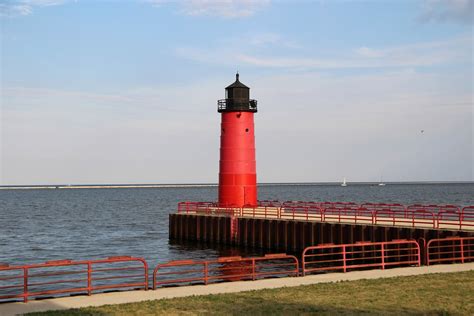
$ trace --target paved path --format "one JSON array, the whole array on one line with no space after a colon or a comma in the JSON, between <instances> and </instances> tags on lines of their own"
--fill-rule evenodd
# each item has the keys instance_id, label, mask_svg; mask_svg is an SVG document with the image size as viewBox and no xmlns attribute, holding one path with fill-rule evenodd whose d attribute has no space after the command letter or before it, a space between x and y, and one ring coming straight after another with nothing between
<instances>
[{"instance_id":1,"label":"paved path","mask_svg":"<svg viewBox=\"0 0 474 316\"><path fill-rule=\"evenodd\" d=\"M182 287L164 288L156 290L142 291L132 291L97 294L90 296L79 296L33 301L26 303L12 303L0 304L0 315L5 316L16 315L31 312L35 312L51 310L59 310L92 306L98 306L112 304L118 304L187 296L238 292L245 291L296 286L341 281L348 281L364 279L372 279L435 273L456 272L474 270L474 263L467 263L465 264L458 264L427 266L418 267L398 268L383 270L376 270L358 271L346 273L334 273L314 275L303 277L296 277L250 281L244 281L223 283L207 285L199 285Z\"/></svg>"}]
</instances>

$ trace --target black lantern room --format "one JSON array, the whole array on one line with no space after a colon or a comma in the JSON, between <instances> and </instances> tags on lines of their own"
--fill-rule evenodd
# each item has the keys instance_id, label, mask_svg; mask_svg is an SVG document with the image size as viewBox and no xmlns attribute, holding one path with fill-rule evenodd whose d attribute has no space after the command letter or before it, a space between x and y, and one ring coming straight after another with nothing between
<instances>
[{"instance_id":1,"label":"black lantern room","mask_svg":"<svg viewBox=\"0 0 474 316\"><path fill-rule=\"evenodd\" d=\"M236 111L243 112L257 112L257 101L249 98L249 90L251 89L239 81L239 75L237 72L236 77L236 81L227 87L225 88L226 92L226 98L218 101L218 113L227 112L232 112Z\"/></svg>"}]
</instances>

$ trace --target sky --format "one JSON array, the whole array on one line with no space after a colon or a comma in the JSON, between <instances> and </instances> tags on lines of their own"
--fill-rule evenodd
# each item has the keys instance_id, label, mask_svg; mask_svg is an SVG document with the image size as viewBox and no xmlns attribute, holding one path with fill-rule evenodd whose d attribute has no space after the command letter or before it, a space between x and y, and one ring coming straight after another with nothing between
<instances>
[{"instance_id":1,"label":"sky","mask_svg":"<svg viewBox=\"0 0 474 316\"><path fill-rule=\"evenodd\" d=\"M251 97L258 100L259 112L255 114L258 182L304 182L349 181L474 181L473 24L474 0L383 1L187 0L177 1L155 0L100 1L84 0L0 0L0 185L138 183L216 183L218 178L220 118L216 102L225 96L225 87L233 82L237 70L242 82L251 88Z\"/></svg>"}]
</instances>

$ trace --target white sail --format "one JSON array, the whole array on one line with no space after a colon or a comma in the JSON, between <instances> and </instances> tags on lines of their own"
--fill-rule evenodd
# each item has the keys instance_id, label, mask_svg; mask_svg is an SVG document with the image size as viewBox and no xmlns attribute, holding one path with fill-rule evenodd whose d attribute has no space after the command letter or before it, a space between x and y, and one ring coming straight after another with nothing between
<instances>
[{"instance_id":1,"label":"white sail","mask_svg":"<svg viewBox=\"0 0 474 316\"><path fill-rule=\"evenodd\" d=\"M382 175L379 183L378 186L385 186L385 183L383 181Z\"/></svg>"}]
</instances>

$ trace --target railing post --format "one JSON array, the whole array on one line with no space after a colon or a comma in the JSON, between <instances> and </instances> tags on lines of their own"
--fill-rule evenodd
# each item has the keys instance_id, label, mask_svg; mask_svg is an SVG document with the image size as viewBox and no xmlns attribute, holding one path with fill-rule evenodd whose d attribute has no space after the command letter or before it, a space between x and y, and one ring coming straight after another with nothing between
<instances>
[{"instance_id":1,"label":"railing post","mask_svg":"<svg viewBox=\"0 0 474 316\"><path fill-rule=\"evenodd\" d=\"M345 274L347 270L346 261L346 247L345 245L341 246L343 247L343 270Z\"/></svg>"},{"instance_id":2,"label":"railing post","mask_svg":"<svg viewBox=\"0 0 474 316\"><path fill-rule=\"evenodd\" d=\"M416 245L418 266L419 268L421 265L421 258L422 256L420 246L418 242L416 242Z\"/></svg>"},{"instance_id":3,"label":"railing post","mask_svg":"<svg viewBox=\"0 0 474 316\"><path fill-rule=\"evenodd\" d=\"M24 279L23 290L23 294L24 300L23 298L24 303L27 303L28 301L28 269L29 268L25 267L23 269L24 276L23 274Z\"/></svg>"},{"instance_id":4,"label":"railing post","mask_svg":"<svg viewBox=\"0 0 474 316\"><path fill-rule=\"evenodd\" d=\"M295 265L296 277L299 277L299 263L296 257L295 259L294 257L295 261Z\"/></svg>"},{"instance_id":5,"label":"railing post","mask_svg":"<svg viewBox=\"0 0 474 316\"><path fill-rule=\"evenodd\" d=\"M206 260L204 263L204 280L206 286L208 283L208 263Z\"/></svg>"},{"instance_id":6,"label":"railing post","mask_svg":"<svg viewBox=\"0 0 474 316\"><path fill-rule=\"evenodd\" d=\"M256 279L256 266L255 268L256 263L255 258L252 258L252 280L255 281Z\"/></svg>"},{"instance_id":7,"label":"railing post","mask_svg":"<svg viewBox=\"0 0 474 316\"><path fill-rule=\"evenodd\" d=\"M381 254L382 266L382 270L385 270L385 252L384 243L381 243Z\"/></svg>"},{"instance_id":8,"label":"railing post","mask_svg":"<svg viewBox=\"0 0 474 316\"><path fill-rule=\"evenodd\" d=\"M302 265L301 263L302 275L304 278L305 274L305 259L306 251L309 249L307 248L303 250L302 257Z\"/></svg>"},{"instance_id":9,"label":"railing post","mask_svg":"<svg viewBox=\"0 0 474 316\"><path fill-rule=\"evenodd\" d=\"M88 295L89 297L92 293L92 279L91 281L92 273L92 265L90 261L87 264L87 283Z\"/></svg>"},{"instance_id":10,"label":"railing post","mask_svg":"<svg viewBox=\"0 0 474 316\"><path fill-rule=\"evenodd\" d=\"M148 283L149 279L148 264L146 261L143 261L145 273L144 272L145 284L145 291L147 291L149 287Z\"/></svg>"},{"instance_id":11,"label":"railing post","mask_svg":"<svg viewBox=\"0 0 474 316\"><path fill-rule=\"evenodd\" d=\"M426 256L425 254L426 261L426 265L429 266L430 264L430 250L431 240L427 242L425 250Z\"/></svg>"},{"instance_id":12,"label":"railing post","mask_svg":"<svg viewBox=\"0 0 474 316\"><path fill-rule=\"evenodd\" d=\"M464 255L464 244L462 236L460 239L460 243L461 257L461 263L464 263L465 258Z\"/></svg>"}]
</instances>

